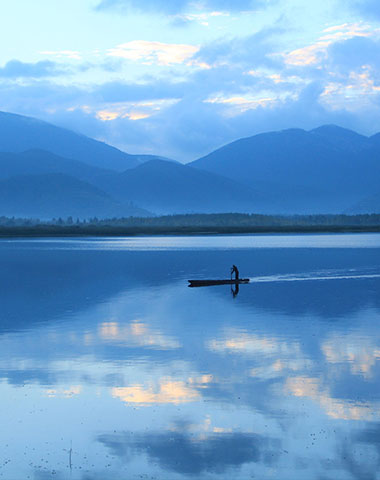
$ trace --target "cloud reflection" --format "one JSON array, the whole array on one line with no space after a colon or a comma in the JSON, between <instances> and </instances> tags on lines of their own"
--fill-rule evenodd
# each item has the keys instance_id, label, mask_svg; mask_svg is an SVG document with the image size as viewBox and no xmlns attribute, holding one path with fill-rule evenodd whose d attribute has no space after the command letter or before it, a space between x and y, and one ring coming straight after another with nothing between
<instances>
[{"instance_id":1,"label":"cloud reflection","mask_svg":"<svg viewBox=\"0 0 380 480\"><path fill-rule=\"evenodd\" d=\"M296 377L288 378L285 383L285 391L296 397L304 397L309 398L318 403L328 416L335 419L346 420L365 420L372 421L379 418L379 406L373 403L332 398L327 389L321 385L321 381L317 378L305 377Z\"/></svg>"},{"instance_id":2,"label":"cloud reflection","mask_svg":"<svg viewBox=\"0 0 380 480\"><path fill-rule=\"evenodd\" d=\"M221 433L196 437L186 431L178 432L152 433L134 435L124 434L106 434L99 436L98 440L111 450L113 454L128 461L131 453L147 455L153 463L157 463L165 470L182 474L193 475L198 475L202 473L222 473L233 468L238 468L245 464L254 463L264 463L269 465L275 462L279 453L279 442L275 440L256 434L242 433Z\"/></svg>"},{"instance_id":3,"label":"cloud reflection","mask_svg":"<svg viewBox=\"0 0 380 480\"><path fill-rule=\"evenodd\" d=\"M159 331L150 329L147 323L141 320L136 320L128 324L121 324L115 321L105 322L101 323L98 329L99 336L103 341L116 343L131 346L149 347L154 349L167 350L180 348L180 343L173 339L160 333Z\"/></svg>"},{"instance_id":4,"label":"cloud reflection","mask_svg":"<svg viewBox=\"0 0 380 480\"><path fill-rule=\"evenodd\" d=\"M141 384L137 384L129 387L118 387L112 389L112 396L120 399L126 403L138 404L141 406L152 404L177 404L198 401L201 396L198 390L206 387L212 380L212 376L205 375L198 378L188 378L187 381L178 380L174 380L170 378L161 379L157 384L150 383L147 387Z\"/></svg>"},{"instance_id":5,"label":"cloud reflection","mask_svg":"<svg viewBox=\"0 0 380 480\"><path fill-rule=\"evenodd\" d=\"M55 397L64 398L70 398L74 396L79 395L82 391L82 386L78 385L74 386L70 386L67 388L60 387L62 388L47 389L45 393L47 394L45 395L51 398Z\"/></svg>"},{"instance_id":6,"label":"cloud reflection","mask_svg":"<svg viewBox=\"0 0 380 480\"><path fill-rule=\"evenodd\" d=\"M247 333L232 329L227 331L224 339L212 340L208 343L208 346L211 351L219 353L234 353L252 355L260 354L263 355L271 355L280 354L284 355L297 354L301 352L300 345L296 342L285 342L273 337Z\"/></svg>"},{"instance_id":7,"label":"cloud reflection","mask_svg":"<svg viewBox=\"0 0 380 480\"><path fill-rule=\"evenodd\" d=\"M380 347L376 345L368 338L359 338L355 335L344 337L334 335L323 343L321 347L327 361L333 364L341 364L348 363L350 366L350 370L353 375L360 375L367 379L371 378L373 374L373 370L376 364L376 362L380 360Z\"/></svg>"}]
</instances>

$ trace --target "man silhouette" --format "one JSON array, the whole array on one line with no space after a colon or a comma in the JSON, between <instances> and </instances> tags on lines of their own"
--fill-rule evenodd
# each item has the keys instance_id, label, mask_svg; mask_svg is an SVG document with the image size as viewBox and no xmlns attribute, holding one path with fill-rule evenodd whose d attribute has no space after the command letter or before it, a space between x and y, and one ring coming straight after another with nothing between
<instances>
[{"instance_id":1,"label":"man silhouette","mask_svg":"<svg viewBox=\"0 0 380 480\"><path fill-rule=\"evenodd\" d=\"M235 280L239 280L239 271L236 265L233 265L231 268L231 278L234 272L235 274Z\"/></svg>"}]
</instances>

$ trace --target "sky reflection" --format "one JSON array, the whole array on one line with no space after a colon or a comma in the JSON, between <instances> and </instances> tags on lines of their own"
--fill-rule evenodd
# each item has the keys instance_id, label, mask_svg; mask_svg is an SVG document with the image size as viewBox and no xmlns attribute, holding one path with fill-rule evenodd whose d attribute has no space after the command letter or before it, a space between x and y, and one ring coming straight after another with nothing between
<instances>
[{"instance_id":1,"label":"sky reflection","mask_svg":"<svg viewBox=\"0 0 380 480\"><path fill-rule=\"evenodd\" d=\"M0 325L1 452L0 473L4 478L60 478L87 479L136 478L143 473L159 479L195 478L290 478L375 478L379 460L380 364L379 317L380 249L260 249L192 251L125 251L91 250L84 254L75 250L33 249L27 253L27 243L0 243L2 315ZM309 281L277 282L254 282L242 287L238 297L232 298L228 288L188 289L186 278L219 277L234 263L260 278L302 276ZM310 279L318 269L335 272L371 272L371 277L356 278ZM68 453L72 444L72 470L69 466Z\"/></svg>"}]
</instances>

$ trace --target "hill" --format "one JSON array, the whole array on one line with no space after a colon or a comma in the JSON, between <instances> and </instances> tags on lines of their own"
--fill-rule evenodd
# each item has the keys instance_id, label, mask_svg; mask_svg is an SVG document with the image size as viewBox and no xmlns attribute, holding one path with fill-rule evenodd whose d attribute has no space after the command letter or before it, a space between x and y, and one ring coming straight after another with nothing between
<instances>
[{"instance_id":1,"label":"hill","mask_svg":"<svg viewBox=\"0 0 380 480\"><path fill-rule=\"evenodd\" d=\"M94 186L67 175L55 174L16 176L0 181L0 215L12 216L48 218L73 216L86 218L93 216L101 217L128 216L146 216L149 212L139 208L117 202L104 192Z\"/></svg>"},{"instance_id":2,"label":"hill","mask_svg":"<svg viewBox=\"0 0 380 480\"><path fill-rule=\"evenodd\" d=\"M378 188L378 180L380 176L380 139L376 136L369 138L333 125L328 125L309 131L294 129L261 134L235 141L189 164L194 167L222 175L270 194L275 192L282 200L282 206L276 201L272 204L274 213L313 213L317 212L330 213L341 212L370 192L375 192Z\"/></svg>"},{"instance_id":3,"label":"hill","mask_svg":"<svg viewBox=\"0 0 380 480\"><path fill-rule=\"evenodd\" d=\"M0 179L4 179L19 175L37 175L55 173L60 173L72 176L81 180L90 182L99 176L116 176L119 174L112 170L101 169L76 160L71 160L44 150L35 149L19 153L0 152Z\"/></svg>"},{"instance_id":4,"label":"hill","mask_svg":"<svg viewBox=\"0 0 380 480\"><path fill-rule=\"evenodd\" d=\"M121 171L134 167L148 160L156 158L155 156L145 155L133 155L123 152L116 148L104 143L74 132L31 117L4 112L0 112L0 151L17 153L32 149L46 150L63 157L74 160L78 160L93 166Z\"/></svg>"},{"instance_id":5,"label":"hill","mask_svg":"<svg viewBox=\"0 0 380 480\"><path fill-rule=\"evenodd\" d=\"M254 211L259 205L263 206L266 202L266 197L247 186L238 183L234 181L212 173L203 171L176 163L162 160L152 160L132 169L126 171L117 177L104 179L99 177L96 181L97 186L110 193L120 201L131 199L139 205L156 213L201 212L248 211Z\"/></svg>"},{"instance_id":6,"label":"hill","mask_svg":"<svg viewBox=\"0 0 380 480\"><path fill-rule=\"evenodd\" d=\"M368 196L349 208L346 213L351 214L366 214L370 213L379 214L380 212L380 192L375 193L375 194Z\"/></svg>"}]
</instances>

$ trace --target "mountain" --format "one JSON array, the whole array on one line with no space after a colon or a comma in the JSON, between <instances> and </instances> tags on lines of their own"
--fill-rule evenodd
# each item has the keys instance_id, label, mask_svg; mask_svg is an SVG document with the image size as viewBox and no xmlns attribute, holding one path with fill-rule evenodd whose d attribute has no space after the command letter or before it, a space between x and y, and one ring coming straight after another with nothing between
<instances>
[{"instance_id":1,"label":"mountain","mask_svg":"<svg viewBox=\"0 0 380 480\"><path fill-rule=\"evenodd\" d=\"M265 196L259 194L248 187L214 174L185 166L175 162L160 160L151 160L133 169L129 169L122 173L93 167L77 160L72 160L41 150L31 150L21 153L8 153L0 152L0 179L10 179L17 177L13 182L13 187L20 184L21 178L25 183L25 176L39 176L39 180L35 179L34 188L41 188L40 196L45 202L50 194L42 184L42 180L50 179L50 175L57 174L56 183L61 178L60 192L61 198L66 197L69 203L72 199L72 184L67 182L68 176L91 185L104 195L108 194L108 207L110 199L114 199L114 209L107 208L110 216L120 215L120 206L115 204L127 204L131 202L145 207L156 213L192 212L251 211L260 206L265 209ZM96 212L92 199L87 196L88 204L86 208L81 204L80 211ZM37 204L33 204L34 215L38 216ZM14 196L10 213L14 214ZM41 215L46 215L46 209L41 209ZM54 208L57 209L57 202L53 200ZM32 180L28 179L31 190Z\"/></svg>"},{"instance_id":2,"label":"mountain","mask_svg":"<svg viewBox=\"0 0 380 480\"><path fill-rule=\"evenodd\" d=\"M35 149L19 153L0 152L0 179L5 179L17 175L34 175L56 173L61 173L72 176L78 179L91 182L94 178L101 176L118 176L117 172L111 170L101 169L76 160L67 159L47 151Z\"/></svg>"},{"instance_id":3,"label":"mountain","mask_svg":"<svg viewBox=\"0 0 380 480\"><path fill-rule=\"evenodd\" d=\"M53 174L16 176L0 181L0 215L22 217L37 217L41 218L64 217L70 216L86 218L92 216L103 217L126 216L146 216L150 213L139 208L117 202L104 192L94 186L67 175L52 173Z\"/></svg>"},{"instance_id":4,"label":"mountain","mask_svg":"<svg viewBox=\"0 0 380 480\"><path fill-rule=\"evenodd\" d=\"M366 198L377 194L379 188L380 168L380 134L369 137L332 125L326 125L309 131L294 129L266 133L238 140L186 165L156 157L141 155L129 155L100 142L31 118L0 112L0 150L9 150L0 154L0 178L4 191L8 191L10 203L5 202L13 212L26 203L18 205L10 189L6 190L6 180L15 187L24 181L26 189L41 188L41 194L46 196L40 204L42 213L38 213L37 203L34 203L34 216L46 215L46 203L53 193L42 185L42 178L47 179L46 175L55 175L55 185L70 208L75 207L72 198L76 191L71 182L77 180L89 194L83 196L77 210L88 214L68 213L73 216L103 215L113 216L126 215L126 205L132 203L157 214L182 213L243 212L277 214L340 213L356 206ZM27 180L22 176L41 176L40 185L36 179ZM62 209L57 198L51 204ZM100 205L99 194L107 207ZM53 211L52 216L64 215ZM89 188L95 189L90 196Z\"/></svg>"},{"instance_id":5,"label":"mountain","mask_svg":"<svg viewBox=\"0 0 380 480\"><path fill-rule=\"evenodd\" d=\"M310 131L309 133L316 138L324 142L331 148L335 149L338 151L345 151L348 153L357 152L362 150L371 146L371 140L367 137L359 134L351 130L334 125L324 125Z\"/></svg>"},{"instance_id":6,"label":"mountain","mask_svg":"<svg viewBox=\"0 0 380 480\"><path fill-rule=\"evenodd\" d=\"M240 211L255 211L256 206L265 204L266 197L246 186L221 176L176 163L160 160L152 160L132 169L128 170L121 174L117 178L107 179L103 182L101 178L97 179L97 186L110 193L120 201L130 199L142 207L157 213L223 212Z\"/></svg>"},{"instance_id":7,"label":"mountain","mask_svg":"<svg viewBox=\"0 0 380 480\"><path fill-rule=\"evenodd\" d=\"M327 213L340 212L363 197L363 193L374 192L378 189L380 174L380 140L376 136L369 138L336 126L328 125L309 131L298 129L291 129L278 132L269 132L238 140L219 149L187 165L222 175L268 193L275 192L284 200L280 209L274 204L273 212L280 213L293 211L295 213L311 213L316 212Z\"/></svg>"},{"instance_id":8,"label":"mountain","mask_svg":"<svg viewBox=\"0 0 380 480\"><path fill-rule=\"evenodd\" d=\"M121 151L114 147L64 128L58 127L46 122L30 117L4 112L0 112L0 151L7 152L21 152L35 149L46 150L63 157L74 160L78 160L93 166L121 171L134 167L146 161L157 157L149 155L132 155Z\"/></svg>"},{"instance_id":9,"label":"mountain","mask_svg":"<svg viewBox=\"0 0 380 480\"><path fill-rule=\"evenodd\" d=\"M353 215L360 214L369 214L373 213L378 214L380 213L380 192L378 192L365 198L358 202L354 205L347 209L345 213Z\"/></svg>"}]
</instances>

